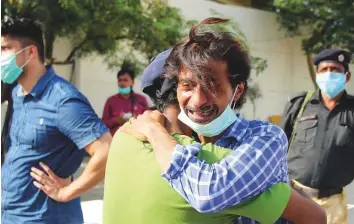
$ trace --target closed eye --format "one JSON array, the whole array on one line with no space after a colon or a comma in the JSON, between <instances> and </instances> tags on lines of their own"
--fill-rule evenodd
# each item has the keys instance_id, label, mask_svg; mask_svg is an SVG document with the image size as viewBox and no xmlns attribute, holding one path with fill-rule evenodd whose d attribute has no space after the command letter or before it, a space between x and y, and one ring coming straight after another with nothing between
<instances>
[{"instance_id":1,"label":"closed eye","mask_svg":"<svg viewBox=\"0 0 354 224\"><path fill-rule=\"evenodd\" d=\"M187 91L192 89L192 87L191 83L185 82L181 83L179 83L179 85L183 90Z\"/></svg>"}]
</instances>

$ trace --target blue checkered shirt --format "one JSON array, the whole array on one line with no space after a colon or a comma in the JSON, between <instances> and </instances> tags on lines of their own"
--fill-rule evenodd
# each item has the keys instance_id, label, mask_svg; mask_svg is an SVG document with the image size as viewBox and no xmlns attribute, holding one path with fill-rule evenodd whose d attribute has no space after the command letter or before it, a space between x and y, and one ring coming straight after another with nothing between
<instances>
[{"instance_id":1,"label":"blue checkered shirt","mask_svg":"<svg viewBox=\"0 0 354 224\"><path fill-rule=\"evenodd\" d=\"M185 200L198 211L204 213L214 213L235 205L240 203L257 195L279 182L288 183L288 170L286 156L288 145L287 137L279 127L264 121L250 121L238 114L237 119L224 133L223 135L215 144L222 147L231 149L234 151L218 163L208 164L204 161L199 160L196 155L201 149L201 144L197 143L185 146L180 145L176 145L172 158L171 165L167 171L161 175ZM257 223L247 218L243 217L235 220L236 223Z\"/></svg>"}]
</instances>

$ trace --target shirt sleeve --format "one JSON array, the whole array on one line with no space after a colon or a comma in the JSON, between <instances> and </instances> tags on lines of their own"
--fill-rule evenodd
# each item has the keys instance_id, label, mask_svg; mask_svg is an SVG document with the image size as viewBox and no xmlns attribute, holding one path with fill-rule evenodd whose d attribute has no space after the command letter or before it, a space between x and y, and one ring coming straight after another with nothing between
<instances>
[{"instance_id":1,"label":"shirt sleeve","mask_svg":"<svg viewBox=\"0 0 354 224\"><path fill-rule=\"evenodd\" d=\"M103 123L98 117L89 103L85 98L79 96L77 97L70 97L63 100L60 104L58 110L59 117L58 118L58 127L61 132L69 138L76 144L79 149L82 149L99 138L104 134L109 131Z\"/></svg>"},{"instance_id":2,"label":"shirt sleeve","mask_svg":"<svg viewBox=\"0 0 354 224\"><path fill-rule=\"evenodd\" d=\"M303 99L304 98L300 98L297 100L295 100L295 102L290 101L286 104L282 117L281 121L279 126L283 129L286 135L288 140L290 140L293 130L293 126L297 115L300 109Z\"/></svg>"},{"instance_id":3,"label":"shirt sleeve","mask_svg":"<svg viewBox=\"0 0 354 224\"><path fill-rule=\"evenodd\" d=\"M287 140L283 131L278 127L274 125L268 125L267 127L250 137L246 139L227 156L218 163L208 164L204 161L199 160L195 155L201 150L201 145L196 143L191 145L184 146L177 144L172 155L171 165L167 171L162 175L177 192L187 200L190 205L200 212L205 213L211 213L218 212L226 208L237 204L263 192L271 186L276 183L284 181L284 173L287 168L285 153L287 149Z\"/></svg>"},{"instance_id":4,"label":"shirt sleeve","mask_svg":"<svg viewBox=\"0 0 354 224\"><path fill-rule=\"evenodd\" d=\"M108 98L105 104L103 113L102 120L107 127L111 129L117 126L117 118L113 116L112 117L111 108L111 104L109 99Z\"/></svg>"},{"instance_id":5,"label":"shirt sleeve","mask_svg":"<svg viewBox=\"0 0 354 224\"><path fill-rule=\"evenodd\" d=\"M143 109L143 111L145 111L149 109L148 103L145 97L143 96L141 96L140 104L142 105Z\"/></svg>"}]
</instances>

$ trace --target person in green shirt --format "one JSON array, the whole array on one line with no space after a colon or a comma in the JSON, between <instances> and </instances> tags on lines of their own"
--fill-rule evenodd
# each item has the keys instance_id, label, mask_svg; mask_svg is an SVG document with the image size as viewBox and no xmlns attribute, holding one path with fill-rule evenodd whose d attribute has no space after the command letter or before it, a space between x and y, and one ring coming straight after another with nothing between
<instances>
[{"instance_id":1,"label":"person in green shirt","mask_svg":"<svg viewBox=\"0 0 354 224\"><path fill-rule=\"evenodd\" d=\"M262 193L242 203L224 210L218 213L206 214L199 213L190 205L161 178L161 171L155 157L156 155L148 142L142 142L133 137L122 132L118 131L113 140L107 162L105 183L103 219L105 224L116 223L228 223L237 222L238 216L244 216L262 223L273 223L281 216L295 223L325 223L323 211L314 203L307 199L303 198L291 190L290 186L284 183L278 183ZM142 89L150 89L147 93L166 117L166 121L161 121L179 144L186 145L195 143L192 137L192 130L178 121L179 108L173 83L169 83L169 79L159 78L163 73L163 67L164 61L169 52L165 52L154 59L145 71L153 71L157 74L151 74L154 78ZM202 145L202 150L198 153L198 158L211 164L220 160L229 154L231 150L208 143ZM124 128L129 128L127 123Z\"/></svg>"}]
</instances>

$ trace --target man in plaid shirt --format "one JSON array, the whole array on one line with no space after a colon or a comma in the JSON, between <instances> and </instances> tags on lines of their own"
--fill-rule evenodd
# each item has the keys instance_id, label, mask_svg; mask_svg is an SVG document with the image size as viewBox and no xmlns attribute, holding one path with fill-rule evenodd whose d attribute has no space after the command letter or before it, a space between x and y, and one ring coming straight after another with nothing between
<instances>
[{"instance_id":1,"label":"man in plaid shirt","mask_svg":"<svg viewBox=\"0 0 354 224\"><path fill-rule=\"evenodd\" d=\"M211 143L234 150L229 156L217 163L210 165L198 159L195 155L201 150L201 144L194 144L186 146L179 145L170 135L164 127L150 117L148 113L131 120L132 125L144 127L137 131L136 135L145 136L152 145L156 154L156 158L163 172L163 178L198 211L204 213L214 213L239 203L263 192L273 185L280 182L288 183L286 155L287 147L287 138L281 129L274 125L261 121L250 121L239 115L234 114L233 109L237 109L242 106L247 88L247 83L250 73L250 65L248 52L243 49L240 42L236 40L229 34L225 33L207 32L199 33L197 25L190 31L189 38L176 45L168 58L165 66L166 74L171 78L177 80L177 96L181 109L179 120L194 130L202 142ZM210 18L200 24L225 22L223 19ZM241 218L239 223L251 223L251 220Z\"/></svg>"}]
</instances>

